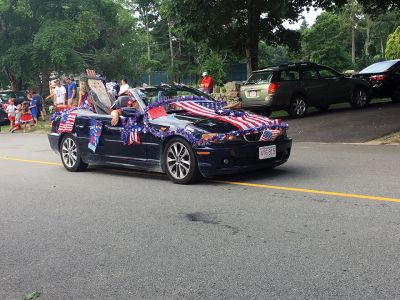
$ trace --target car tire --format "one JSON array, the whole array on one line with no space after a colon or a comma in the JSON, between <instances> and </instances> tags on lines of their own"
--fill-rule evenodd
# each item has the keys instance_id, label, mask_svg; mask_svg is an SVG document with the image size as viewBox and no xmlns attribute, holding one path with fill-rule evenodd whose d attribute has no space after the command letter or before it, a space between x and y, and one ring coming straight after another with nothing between
<instances>
[{"instance_id":1,"label":"car tire","mask_svg":"<svg viewBox=\"0 0 400 300\"><path fill-rule=\"evenodd\" d=\"M163 153L163 157L164 169L167 175L171 181L177 184L186 184L193 183L198 178L199 174L197 160L194 153L192 148L188 142L184 139L179 137L175 137L168 141L164 149Z\"/></svg>"},{"instance_id":2,"label":"car tire","mask_svg":"<svg viewBox=\"0 0 400 300\"><path fill-rule=\"evenodd\" d=\"M296 118L304 116L305 112L306 113L308 106L307 101L305 97L301 95L295 95L291 101L290 106L288 112L291 117L296 117Z\"/></svg>"},{"instance_id":3,"label":"car tire","mask_svg":"<svg viewBox=\"0 0 400 300\"><path fill-rule=\"evenodd\" d=\"M66 134L63 138L60 145L60 152L61 160L64 166L68 171L73 172L77 172L82 171L86 169L88 165L82 161L81 152L77 143L75 136L70 134Z\"/></svg>"},{"instance_id":4,"label":"car tire","mask_svg":"<svg viewBox=\"0 0 400 300\"><path fill-rule=\"evenodd\" d=\"M397 86L394 90L393 94L391 98L392 100L393 101L391 102L398 103L400 102L400 86Z\"/></svg>"},{"instance_id":5,"label":"car tire","mask_svg":"<svg viewBox=\"0 0 400 300\"><path fill-rule=\"evenodd\" d=\"M368 105L369 101L367 92L364 88L360 88L360 87L354 90L352 94L352 98L350 104L353 108L362 108Z\"/></svg>"}]
</instances>

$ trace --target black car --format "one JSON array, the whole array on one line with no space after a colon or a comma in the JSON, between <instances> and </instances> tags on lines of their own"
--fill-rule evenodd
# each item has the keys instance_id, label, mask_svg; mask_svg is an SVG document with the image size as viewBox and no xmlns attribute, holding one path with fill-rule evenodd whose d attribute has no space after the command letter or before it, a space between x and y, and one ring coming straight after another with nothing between
<instances>
[{"instance_id":1,"label":"black car","mask_svg":"<svg viewBox=\"0 0 400 300\"><path fill-rule=\"evenodd\" d=\"M3 108L3 107L0 103L0 127L1 125L5 125L9 124L8 116L4 109Z\"/></svg>"},{"instance_id":2,"label":"black car","mask_svg":"<svg viewBox=\"0 0 400 300\"><path fill-rule=\"evenodd\" d=\"M253 72L245 84L241 86L240 93L243 108L252 110L257 112L268 113L274 110L286 110L292 117L300 117L305 114L309 106L314 106L320 110L327 110L331 104L345 102L349 102L352 107L359 108L366 106L370 100L370 87L366 81L359 79L346 77L333 69L322 65L306 62L302 62L269 67Z\"/></svg>"},{"instance_id":3,"label":"black car","mask_svg":"<svg viewBox=\"0 0 400 300\"><path fill-rule=\"evenodd\" d=\"M207 177L222 174L227 174L263 168L273 168L286 162L290 156L292 141L287 136L285 126L279 126L275 129L260 131L249 129L246 134L239 135L238 130L231 122L223 121L230 117L233 122L242 119L251 122L248 114L238 111L229 111L225 118L195 114L188 108L177 107L177 103L167 103L186 96L194 101L182 101L180 105L194 106L200 98L204 105L216 105L216 101L197 90L183 85L149 87L130 90L131 95L117 99L116 103L121 106L122 114L118 126L112 126L110 111L112 104L112 97L108 95L98 78L89 78L87 81L94 99L94 112L82 109L76 110L76 118L70 133L59 133L60 123L63 117L63 112L53 120L51 133L48 135L51 147L55 151L60 154L64 167L69 171L79 171L84 169L90 164L101 164L127 167L166 173L173 182L183 184L194 181L198 174ZM101 134L95 151L89 149L89 145L93 122L100 124ZM136 142L128 146L122 137L128 123L141 130L130 132L129 139L134 136ZM150 112L149 108L155 105L166 114L149 120ZM140 105L139 110L124 106L123 102L128 102L133 99ZM251 118L264 118L253 114ZM265 140L265 136L269 136L270 140ZM226 110L221 110L222 117Z\"/></svg>"},{"instance_id":4,"label":"black car","mask_svg":"<svg viewBox=\"0 0 400 300\"><path fill-rule=\"evenodd\" d=\"M400 102L400 60L389 60L375 63L367 67L362 70L357 74L353 75L354 78L359 78L364 79L369 82L372 87L373 97L381 98L382 97L391 97L394 102Z\"/></svg>"}]
</instances>

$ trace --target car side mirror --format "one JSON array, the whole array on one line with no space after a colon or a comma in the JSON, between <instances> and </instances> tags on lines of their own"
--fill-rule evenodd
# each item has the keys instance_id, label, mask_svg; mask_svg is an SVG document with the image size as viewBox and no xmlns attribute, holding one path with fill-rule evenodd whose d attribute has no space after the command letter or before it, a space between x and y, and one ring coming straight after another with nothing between
<instances>
[{"instance_id":1,"label":"car side mirror","mask_svg":"<svg viewBox=\"0 0 400 300\"><path fill-rule=\"evenodd\" d=\"M126 108L122 108L122 116L127 117L137 117L140 112L136 109L132 107L124 107Z\"/></svg>"}]
</instances>

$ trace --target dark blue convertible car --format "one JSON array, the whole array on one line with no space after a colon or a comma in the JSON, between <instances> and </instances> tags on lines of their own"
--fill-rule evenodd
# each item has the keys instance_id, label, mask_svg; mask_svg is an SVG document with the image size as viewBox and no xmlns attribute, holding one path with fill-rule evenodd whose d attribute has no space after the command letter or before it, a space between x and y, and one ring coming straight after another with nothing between
<instances>
[{"instance_id":1,"label":"dark blue convertible car","mask_svg":"<svg viewBox=\"0 0 400 300\"><path fill-rule=\"evenodd\" d=\"M252 115L238 111L220 110L214 114L216 100L198 90L182 85L165 85L132 89L129 96L121 96L117 101L122 113L118 125L112 127L110 111L114 108L113 99L99 83L99 79L90 78L86 81L90 88L94 106L91 111L87 109L79 109L68 112L76 115L67 132L60 130L61 124L69 118L61 113L53 118L52 130L48 137L52 149L61 155L62 163L68 171L82 171L90 164L97 164L126 167L166 173L174 183L184 184L192 182L201 175L207 177L265 168L273 168L286 162L290 156L292 141L287 136L285 127L272 120L266 125L264 116ZM138 109L123 107L129 99L134 99L139 105ZM152 118L149 107L156 111ZM93 143L97 134L98 141ZM240 127L244 124L249 127Z\"/></svg>"}]
</instances>

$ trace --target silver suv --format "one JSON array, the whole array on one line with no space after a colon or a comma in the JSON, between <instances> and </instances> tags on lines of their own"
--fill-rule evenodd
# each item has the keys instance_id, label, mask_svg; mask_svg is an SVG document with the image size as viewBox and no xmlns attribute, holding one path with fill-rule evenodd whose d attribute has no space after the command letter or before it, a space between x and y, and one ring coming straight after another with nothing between
<instances>
[{"instance_id":1,"label":"silver suv","mask_svg":"<svg viewBox=\"0 0 400 300\"><path fill-rule=\"evenodd\" d=\"M303 63L284 64L277 66L268 67L264 69L253 72L245 84L240 87L240 98L242 102L242 108L265 114L269 114L272 110L286 110L292 117L300 117L305 114L309 106L314 106L320 110L327 110L331 104L345 102L349 102L352 107L360 108L365 106L370 102L371 89L369 84L364 80L346 77L333 69L325 66L307 62Z\"/></svg>"}]
</instances>

